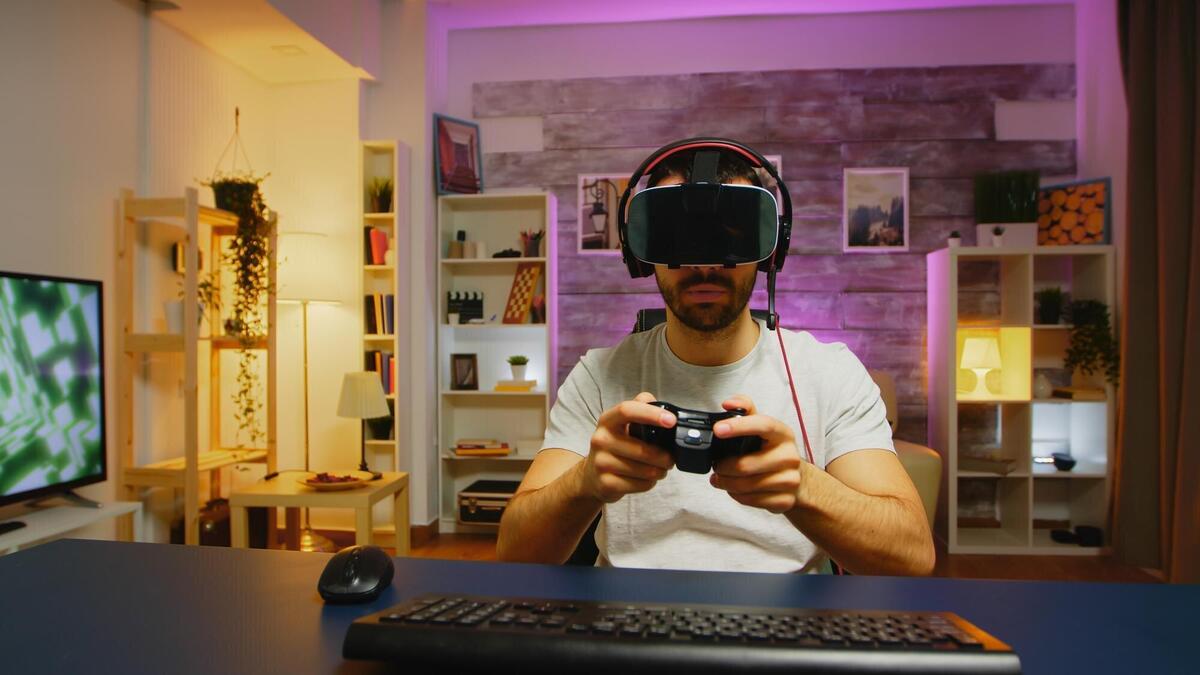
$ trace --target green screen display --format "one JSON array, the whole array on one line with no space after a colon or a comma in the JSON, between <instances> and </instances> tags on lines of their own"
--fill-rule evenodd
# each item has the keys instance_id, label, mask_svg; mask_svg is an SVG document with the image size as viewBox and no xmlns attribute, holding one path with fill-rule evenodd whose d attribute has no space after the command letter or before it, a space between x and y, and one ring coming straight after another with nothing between
<instances>
[{"instance_id":1,"label":"green screen display","mask_svg":"<svg viewBox=\"0 0 1200 675\"><path fill-rule=\"evenodd\" d=\"M97 282L28 277L0 272L0 503L17 501L32 493L67 485L76 486L105 479L101 319L101 288Z\"/></svg>"}]
</instances>

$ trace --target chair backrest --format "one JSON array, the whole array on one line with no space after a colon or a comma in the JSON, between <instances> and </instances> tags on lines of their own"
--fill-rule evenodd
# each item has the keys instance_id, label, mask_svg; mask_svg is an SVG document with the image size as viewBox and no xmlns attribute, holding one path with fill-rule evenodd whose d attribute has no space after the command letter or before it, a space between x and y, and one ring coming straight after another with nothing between
<instances>
[{"instance_id":1,"label":"chair backrest","mask_svg":"<svg viewBox=\"0 0 1200 675\"><path fill-rule=\"evenodd\" d=\"M898 411L895 382L891 375L883 371L869 370L869 374L879 388L881 397L885 405L885 415L893 433L895 433L898 423Z\"/></svg>"}]
</instances>

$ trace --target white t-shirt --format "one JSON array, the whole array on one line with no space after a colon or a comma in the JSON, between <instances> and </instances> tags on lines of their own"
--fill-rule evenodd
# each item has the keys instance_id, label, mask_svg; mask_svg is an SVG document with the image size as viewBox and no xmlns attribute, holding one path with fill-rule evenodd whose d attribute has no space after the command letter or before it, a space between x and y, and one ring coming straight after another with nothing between
<instances>
[{"instance_id":1,"label":"white t-shirt","mask_svg":"<svg viewBox=\"0 0 1200 675\"><path fill-rule=\"evenodd\" d=\"M782 515L739 504L726 493L710 485L708 476L673 470L649 492L628 495L605 507L595 538L600 554L597 565L622 567L767 572L813 572L822 570L827 557ZM542 447L566 449L586 457L601 412L644 391L680 407L703 411L722 411L721 403L735 393L750 396L760 413L777 418L792 427L802 459L804 455L800 429L777 337L759 320L759 339L752 351L735 363L710 368L683 363L666 345L665 324L628 337L615 347L590 350L581 358L559 390ZM781 330L816 464L822 468L841 455L860 449L894 449L879 390L857 357L842 343L821 343L807 333Z\"/></svg>"}]
</instances>

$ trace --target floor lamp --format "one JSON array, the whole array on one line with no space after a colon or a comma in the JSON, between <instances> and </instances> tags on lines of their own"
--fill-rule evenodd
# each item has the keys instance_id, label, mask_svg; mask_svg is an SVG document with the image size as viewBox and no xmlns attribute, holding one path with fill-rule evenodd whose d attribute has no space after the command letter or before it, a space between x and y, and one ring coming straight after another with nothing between
<instances>
[{"instance_id":1,"label":"floor lamp","mask_svg":"<svg viewBox=\"0 0 1200 675\"><path fill-rule=\"evenodd\" d=\"M308 329L309 304L341 304L332 291L333 285L322 272L329 268L326 259L330 246L327 235L313 232L282 232L280 236L279 288L278 301L282 303L300 304L302 313L302 321L304 417L304 471L310 471L310 417ZM336 551L336 546L327 538L316 533L311 527L309 510L304 508L304 522L299 544L300 551Z\"/></svg>"}]
</instances>

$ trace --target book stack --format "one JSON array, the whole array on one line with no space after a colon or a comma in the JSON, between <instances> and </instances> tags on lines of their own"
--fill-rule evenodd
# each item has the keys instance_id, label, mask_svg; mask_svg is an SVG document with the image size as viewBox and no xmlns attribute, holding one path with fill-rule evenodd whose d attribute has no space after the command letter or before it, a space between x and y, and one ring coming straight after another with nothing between
<instances>
[{"instance_id":1,"label":"book stack","mask_svg":"<svg viewBox=\"0 0 1200 675\"><path fill-rule=\"evenodd\" d=\"M365 332L370 335L377 335L381 334L390 335L395 334L395 327L394 294L368 294L364 298L364 306Z\"/></svg>"},{"instance_id":2,"label":"book stack","mask_svg":"<svg viewBox=\"0 0 1200 675\"><path fill-rule=\"evenodd\" d=\"M537 380L499 380L494 388L494 391L501 392L529 392L533 390L537 384Z\"/></svg>"},{"instance_id":3,"label":"book stack","mask_svg":"<svg viewBox=\"0 0 1200 675\"><path fill-rule=\"evenodd\" d=\"M364 364L365 370L379 373L385 395L393 395L395 391L396 362L392 353L378 350L369 350L364 353Z\"/></svg>"},{"instance_id":4,"label":"book stack","mask_svg":"<svg viewBox=\"0 0 1200 675\"><path fill-rule=\"evenodd\" d=\"M366 227L364 230L364 260L366 265L384 265L386 262L386 254L389 248L387 232L374 227Z\"/></svg>"},{"instance_id":5,"label":"book stack","mask_svg":"<svg viewBox=\"0 0 1200 675\"><path fill-rule=\"evenodd\" d=\"M456 442L454 450L455 456L470 456L474 457L485 456L506 456L510 454L511 450L508 444L494 439L461 439Z\"/></svg>"}]
</instances>

